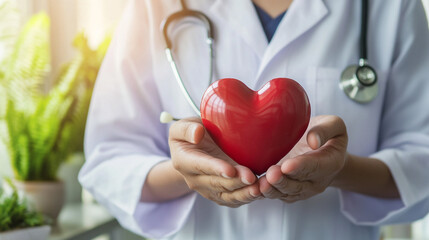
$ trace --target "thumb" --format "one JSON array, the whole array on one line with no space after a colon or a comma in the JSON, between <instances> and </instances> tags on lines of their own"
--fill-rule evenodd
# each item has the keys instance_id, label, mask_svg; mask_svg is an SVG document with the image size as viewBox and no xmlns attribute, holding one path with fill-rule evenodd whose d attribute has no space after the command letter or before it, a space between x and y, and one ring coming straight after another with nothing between
<instances>
[{"instance_id":1,"label":"thumb","mask_svg":"<svg viewBox=\"0 0 429 240\"><path fill-rule=\"evenodd\" d=\"M186 141L190 143L196 144L200 143L203 138L205 133L205 129L201 122L198 121L194 119L183 119L181 120L176 122L171 125L170 129L169 136L171 140L182 141Z\"/></svg>"},{"instance_id":2,"label":"thumb","mask_svg":"<svg viewBox=\"0 0 429 240\"><path fill-rule=\"evenodd\" d=\"M336 137L347 137L347 132L346 127L344 121L340 117L331 115L329 116L323 116L318 123L310 129L307 135L307 144L314 150L319 148L325 144L329 140Z\"/></svg>"}]
</instances>

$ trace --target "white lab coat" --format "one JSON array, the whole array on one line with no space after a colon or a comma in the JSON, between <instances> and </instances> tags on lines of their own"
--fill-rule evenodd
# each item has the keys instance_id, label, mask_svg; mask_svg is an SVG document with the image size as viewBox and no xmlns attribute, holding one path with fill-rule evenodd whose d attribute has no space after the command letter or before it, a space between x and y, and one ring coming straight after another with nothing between
<instances>
[{"instance_id":1,"label":"white lab coat","mask_svg":"<svg viewBox=\"0 0 429 240\"><path fill-rule=\"evenodd\" d=\"M299 82L307 91L312 107L312 115L333 114L343 118L348 128L349 140L348 151L353 154L377 158L385 162L390 169L400 191L401 199L382 199L331 188L313 198L292 204L270 199L260 200L236 209L219 206L195 193L165 203L144 203L139 201L143 184L150 169L159 162L169 160L168 133L169 126L159 123L159 114L164 110L179 118L195 116L179 88L164 53L164 44L159 27L166 16L180 9L179 0L133 0L128 7L104 62L96 84L89 115L85 146L87 161L81 171L79 179L84 187L93 193L96 199L108 208L123 226L139 234L154 238L193 239L341 239L378 239L378 225L412 221L422 217L428 212L429 200L429 41L428 28L421 2L417 0L370 0L368 40L369 62L378 72L379 95L370 104L360 105L347 98L338 85L342 70L358 61L360 25L360 1L316 0L295 0L280 24L270 44L268 44L259 20L250 0L187 0L188 7L205 12L213 22L215 30L215 79L229 77L238 78L255 90L271 79L277 77L289 77ZM199 102L208 84L208 59L204 29L186 20L170 30L174 43L174 52L186 86L195 101Z\"/></svg>"}]
</instances>

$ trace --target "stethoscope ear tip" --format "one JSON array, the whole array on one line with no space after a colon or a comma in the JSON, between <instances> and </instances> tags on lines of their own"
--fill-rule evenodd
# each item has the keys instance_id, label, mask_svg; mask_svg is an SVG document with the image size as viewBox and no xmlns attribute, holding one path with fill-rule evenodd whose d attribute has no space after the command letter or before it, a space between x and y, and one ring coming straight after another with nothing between
<instances>
[{"instance_id":1,"label":"stethoscope ear tip","mask_svg":"<svg viewBox=\"0 0 429 240\"><path fill-rule=\"evenodd\" d=\"M163 111L162 113L161 111L160 118L160 122L164 124L170 123L170 122L174 121L178 121L181 119L175 118L169 113L165 111Z\"/></svg>"},{"instance_id":2,"label":"stethoscope ear tip","mask_svg":"<svg viewBox=\"0 0 429 240\"><path fill-rule=\"evenodd\" d=\"M161 111L160 118L160 122L164 124L166 124L172 122L174 120L173 116L169 113L165 111L163 111L162 113Z\"/></svg>"}]
</instances>

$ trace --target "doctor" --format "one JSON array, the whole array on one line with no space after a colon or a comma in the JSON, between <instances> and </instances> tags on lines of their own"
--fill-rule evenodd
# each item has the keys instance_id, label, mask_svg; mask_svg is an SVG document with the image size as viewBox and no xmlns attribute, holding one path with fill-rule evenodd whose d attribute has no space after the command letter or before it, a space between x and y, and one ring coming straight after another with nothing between
<instances>
[{"instance_id":1,"label":"doctor","mask_svg":"<svg viewBox=\"0 0 429 240\"><path fill-rule=\"evenodd\" d=\"M187 7L204 13L214 22L214 79L230 77L239 79L254 90L275 77L289 77L299 82L307 92L311 103L313 116L308 131L291 152L259 179L247 168L236 164L218 149L205 131L192 109L179 89L164 53L165 46L160 29L161 23L168 15L181 9L180 0L132 0L125 13L99 75L90 108L85 146L87 161L79 176L81 183L127 228L138 234L153 238L192 239L379 239L379 225L414 221L424 216L429 210L429 110L429 33L424 11L419 0L370 0L368 32L368 59L377 73L378 95L367 104L360 104L350 99L339 87L340 74L349 65L358 62L359 49L361 2L328 0L264 1L236 0L186 0ZM194 101L199 102L208 85L205 76L210 71L204 29L191 21L184 21L169 30L173 40L173 52L185 84ZM159 114L165 110L181 120L169 126L159 123ZM274 28L262 20L268 16L278 17Z\"/></svg>"}]
</instances>

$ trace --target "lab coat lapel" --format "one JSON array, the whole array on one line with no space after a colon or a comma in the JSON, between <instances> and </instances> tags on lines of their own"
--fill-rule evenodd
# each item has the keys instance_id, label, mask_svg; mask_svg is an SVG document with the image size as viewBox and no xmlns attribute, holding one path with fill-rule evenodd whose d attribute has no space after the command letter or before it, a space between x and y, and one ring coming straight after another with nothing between
<instances>
[{"instance_id":1,"label":"lab coat lapel","mask_svg":"<svg viewBox=\"0 0 429 240\"><path fill-rule=\"evenodd\" d=\"M301 36L312 28L322 20L326 16L328 12L327 8L322 0L294 0L292 3L283 19L278 27L272 40L266 51L259 69L258 77L262 75L264 70L269 63L273 60L275 56L292 42L296 40Z\"/></svg>"},{"instance_id":2,"label":"lab coat lapel","mask_svg":"<svg viewBox=\"0 0 429 240\"><path fill-rule=\"evenodd\" d=\"M233 30L241 36L244 42L250 46L250 47L257 55L261 60L263 56L268 44L265 34L251 0L216 0L210 9L211 14L219 19L219 21L224 23L217 28L229 27L233 28Z\"/></svg>"}]
</instances>

